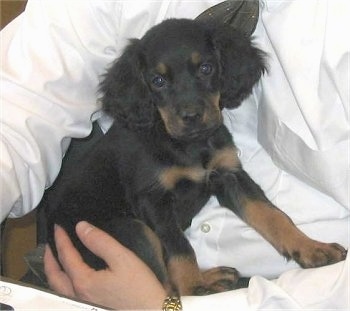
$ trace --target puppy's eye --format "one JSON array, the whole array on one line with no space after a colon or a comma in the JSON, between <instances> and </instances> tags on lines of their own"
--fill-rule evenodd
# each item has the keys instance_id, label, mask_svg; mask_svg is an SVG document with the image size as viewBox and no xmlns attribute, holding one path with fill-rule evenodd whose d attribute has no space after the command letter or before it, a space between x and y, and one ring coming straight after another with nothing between
<instances>
[{"instance_id":1,"label":"puppy's eye","mask_svg":"<svg viewBox=\"0 0 350 311\"><path fill-rule=\"evenodd\" d=\"M202 74L207 75L208 75L212 73L213 69L212 65L209 63L204 63L200 65L199 69Z\"/></svg>"},{"instance_id":2,"label":"puppy's eye","mask_svg":"<svg viewBox=\"0 0 350 311\"><path fill-rule=\"evenodd\" d=\"M152 83L155 87L160 88L164 86L166 82L166 81L162 76L158 75L154 77L151 82L152 82Z\"/></svg>"}]
</instances>

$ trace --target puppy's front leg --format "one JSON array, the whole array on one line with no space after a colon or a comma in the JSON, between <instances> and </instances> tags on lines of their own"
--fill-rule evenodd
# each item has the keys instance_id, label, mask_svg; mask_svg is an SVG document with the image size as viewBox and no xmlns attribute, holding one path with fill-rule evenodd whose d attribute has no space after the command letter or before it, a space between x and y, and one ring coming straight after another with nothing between
<instances>
[{"instance_id":1,"label":"puppy's front leg","mask_svg":"<svg viewBox=\"0 0 350 311\"><path fill-rule=\"evenodd\" d=\"M218 151L212 162L211 167L213 171L210 178L212 190L219 200L220 204L230 209L234 212L243 220L258 232L277 249L277 251L289 259L292 258L304 268L321 266L334 263L345 259L346 255L346 250L338 244L334 243L329 244L316 241L309 238L297 228L289 217L270 202L261 189L242 168L235 153L234 147L226 148ZM222 163L219 159L223 159Z\"/></svg>"}]
</instances>

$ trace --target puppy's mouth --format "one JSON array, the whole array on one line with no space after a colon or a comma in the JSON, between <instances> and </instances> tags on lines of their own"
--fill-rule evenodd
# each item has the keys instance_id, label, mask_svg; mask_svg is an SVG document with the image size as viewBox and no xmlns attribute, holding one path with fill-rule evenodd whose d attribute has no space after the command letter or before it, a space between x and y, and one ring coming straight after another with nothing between
<instances>
[{"instance_id":1,"label":"puppy's mouth","mask_svg":"<svg viewBox=\"0 0 350 311\"><path fill-rule=\"evenodd\" d=\"M179 140L186 141L200 140L203 139L210 137L216 130L221 124L221 122L219 123L217 123L209 127L201 129L197 129L186 131L185 129L184 133L181 134L183 135L177 135L176 137L172 135L175 138Z\"/></svg>"},{"instance_id":2,"label":"puppy's mouth","mask_svg":"<svg viewBox=\"0 0 350 311\"><path fill-rule=\"evenodd\" d=\"M165 128L168 134L173 138L178 140L187 141L198 140L206 138L212 135L212 134L222 123L221 113L216 116L211 116L210 120L205 120L208 122L199 122L196 124L184 124L181 119L177 118L169 119L165 122L164 121Z\"/></svg>"}]
</instances>

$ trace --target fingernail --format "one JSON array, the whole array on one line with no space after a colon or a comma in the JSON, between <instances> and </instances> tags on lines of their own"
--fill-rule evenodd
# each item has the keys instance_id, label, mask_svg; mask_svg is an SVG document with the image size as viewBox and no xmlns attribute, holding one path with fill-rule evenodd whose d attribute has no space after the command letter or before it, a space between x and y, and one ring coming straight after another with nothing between
<instances>
[{"instance_id":1,"label":"fingernail","mask_svg":"<svg viewBox=\"0 0 350 311\"><path fill-rule=\"evenodd\" d=\"M95 227L89 223L85 221L80 221L76 226L76 230L83 234L85 234L85 235L89 233L89 232Z\"/></svg>"}]
</instances>

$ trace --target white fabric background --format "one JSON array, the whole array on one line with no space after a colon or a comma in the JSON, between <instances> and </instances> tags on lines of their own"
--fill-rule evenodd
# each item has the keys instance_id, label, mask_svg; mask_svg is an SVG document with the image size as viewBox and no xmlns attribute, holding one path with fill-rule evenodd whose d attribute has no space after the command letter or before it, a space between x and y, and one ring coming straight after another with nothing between
<instances>
[{"instance_id":1,"label":"white fabric background","mask_svg":"<svg viewBox=\"0 0 350 311\"><path fill-rule=\"evenodd\" d=\"M239 109L225 112L225 122L233 133L244 168L262 187L270 199L290 216L302 230L317 239L349 245L349 42L345 35L350 26L350 3L346 0L303 0L283 1L261 0L261 17L253 39L256 44L268 53L269 72L254 90L253 94ZM45 188L49 187L56 177L71 137L83 137L89 134L92 120L101 116L96 98L98 82L107 65L118 56L130 37L141 37L148 28L168 17L194 17L219 1L100 1L77 0L45 1L35 0L29 2L25 12L1 32L1 174L0 202L2 219L8 216L17 217L28 212L38 204ZM349 308L348 262L315 270L297 270L283 274L277 282L271 282L262 277L273 278L296 266L292 261L288 263L261 237L212 199L193 222L187 233L203 268L219 265L229 265L238 268L243 275L261 275L252 281L248 289L206 297L189 297L184 299L185 310L228 310L240 306L253 309L272 308ZM106 127L102 117L101 124Z\"/></svg>"}]
</instances>

